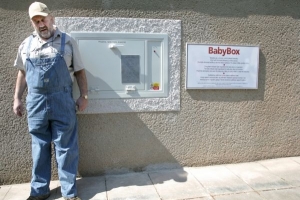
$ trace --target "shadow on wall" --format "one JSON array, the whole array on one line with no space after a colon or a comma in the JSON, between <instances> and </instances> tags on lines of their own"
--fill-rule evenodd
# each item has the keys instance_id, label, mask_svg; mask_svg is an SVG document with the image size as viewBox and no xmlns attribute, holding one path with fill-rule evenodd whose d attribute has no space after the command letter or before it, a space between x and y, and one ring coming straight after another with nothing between
<instances>
[{"instance_id":1,"label":"shadow on wall","mask_svg":"<svg viewBox=\"0 0 300 200\"><path fill-rule=\"evenodd\" d=\"M87 117L90 115L85 115L79 116L79 128L80 156L79 173L83 176L89 176L103 174L134 172L164 168L180 167L176 160L166 148L138 117L136 113L128 113L124 114L102 114L92 117ZM155 165L155 164L160 163L162 164Z\"/></svg>"},{"instance_id":2,"label":"shadow on wall","mask_svg":"<svg viewBox=\"0 0 300 200\"><path fill-rule=\"evenodd\" d=\"M140 118L137 113L133 112L127 113L112 113L98 114L78 115L79 125L80 158L79 169L80 176L89 176L105 174L116 174L130 172L135 172L165 168L180 168L180 166L176 160L165 146L165 145L160 142L158 138L147 126ZM111 88L106 82L92 74L87 68L86 70L87 79L89 83L101 85L101 89L113 91ZM112 106L110 111L117 112L118 110L117 105L123 110L131 110L125 102L126 99L103 99L103 101L111 102ZM118 97L118 94L114 93L112 96ZM99 65L106 65L106 63L99 63ZM114 100L118 100L118 103L114 104ZM104 112L110 109L103 108ZM108 105L108 104L99 105L99 106ZM106 68L102 66L101 69Z\"/></svg>"},{"instance_id":3,"label":"shadow on wall","mask_svg":"<svg viewBox=\"0 0 300 200\"><path fill-rule=\"evenodd\" d=\"M210 1L204 0L194 0L186 1L174 0L164 1L154 0L150 1L130 0L98 0L100 1L89 0L81 1L83 0L65 1L62 3L59 1L44 0L42 2L49 6L50 10L75 9L108 10L113 10L117 9L124 10L159 11L180 11L185 10L206 13L215 16L240 17L247 17L253 15L263 15L286 16L290 16L294 18L299 18L300 14L299 13L300 4L298 0L289 1L275 0L254 0L250 1L230 0L225 1L221 0L214 0ZM31 2L14 0L0 0L0 7L9 10L22 10L27 11L28 7Z\"/></svg>"},{"instance_id":4,"label":"shadow on wall","mask_svg":"<svg viewBox=\"0 0 300 200\"><path fill-rule=\"evenodd\" d=\"M217 90L219 89L213 90L210 89L206 90L204 89L200 90L196 90L188 89L187 91L189 95L190 95L192 99L197 100L215 102L232 102L253 101L263 101L264 99L265 88L266 72L266 61L265 57L261 51L260 49L259 60L258 85L258 89L243 89L245 90L237 89L229 89Z\"/></svg>"}]
</instances>

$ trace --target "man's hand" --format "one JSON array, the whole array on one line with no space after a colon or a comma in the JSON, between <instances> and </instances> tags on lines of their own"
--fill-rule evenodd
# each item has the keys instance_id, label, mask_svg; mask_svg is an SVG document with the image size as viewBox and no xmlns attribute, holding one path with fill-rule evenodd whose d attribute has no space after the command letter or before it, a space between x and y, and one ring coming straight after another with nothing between
<instances>
[{"instance_id":1,"label":"man's hand","mask_svg":"<svg viewBox=\"0 0 300 200\"><path fill-rule=\"evenodd\" d=\"M19 70L18 72L15 91L14 97L14 101L13 110L16 115L21 117L23 114L24 108L23 104L21 100L26 87L27 86L25 76L25 72L23 70Z\"/></svg>"},{"instance_id":2,"label":"man's hand","mask_svg":"<svg viewBox=\"0 0 300 200\"><path fill-rule=\"evenodd\" d=\"M22 101L19 99L14 99L14 101L13 110L16 115L20 117L22 117L24 109Z\"/></svg>"},{"instance_id":3,"label":"man's hand","mask_svg":"<svg viewBox=\"0 0 300 200\"><path fill-rule=\"evenodd\" d=\"M82 70L74 72L74 74L76 78L78 86L79 86L80 94L88 94L87 83L85 71L83 68ZM81 95L77 100L76 103L78 110L79 111L84 111L86 108L88 104L88 100Z\"/></svg>"},{"instance_id":4,"label":"man's hand","mask_svg":"<svg viewBox=\"0 0 300 200\"><path fill-rule=\"evenodd\" d=\"M79 112L80 111L84 111L86 108L88 104L88 100L81 96L81 97L78 98L76 102L76 104Z\"/></svg>"}]
</instances>

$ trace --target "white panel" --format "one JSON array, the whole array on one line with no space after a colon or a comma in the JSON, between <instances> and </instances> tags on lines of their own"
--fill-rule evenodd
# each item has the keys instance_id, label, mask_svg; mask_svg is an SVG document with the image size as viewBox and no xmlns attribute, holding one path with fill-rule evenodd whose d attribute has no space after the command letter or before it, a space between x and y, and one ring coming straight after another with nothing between
<instances>
[{"instance_id":1,"label":"white panel","mask_svg":"<svg viewBox=\"0 0 300 200\"><path fill-rule=\"evenodd\" d=\"M71 34L78 43L82 59L86 70L89 94L89 99L114 98L128 98L163 97L167 97L168 77L168 38L166 34L117 33L85 32L72 32ZM74 87L74 93L75 97L79 95L78 85Z\"/></svg>"},{"instance_id":2,"label":"white panel","mask_svg":"<svg viewBox=\"0 0 300 200\"><path fill-rule=\"evenodd\" d=\"M126 41L119 47L110 49L108 45L113 44L111 40L100 40L82 39L78 39L79 49L83 62L86 67L87 77L89 84L89 90L106 91L123 91L125 87L122 83L121 78L121 55L140 55L140 72L141 74L140 79L141 83L135 85L140 89L144 89L144 67L145 63L144 58L144 41Z\"/></svg>"}]
</instances>

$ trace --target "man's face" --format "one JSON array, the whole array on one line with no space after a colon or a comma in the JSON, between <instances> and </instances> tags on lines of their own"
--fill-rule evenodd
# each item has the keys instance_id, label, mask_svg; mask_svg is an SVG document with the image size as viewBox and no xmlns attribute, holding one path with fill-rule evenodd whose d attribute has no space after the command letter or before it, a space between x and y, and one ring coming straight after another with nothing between
<instances>
[{"instance_id":1,"label":"man's face","mask_svg":"<svg viewBox=\"0 0 300 200\"><path fill-rule=\"evenodd\" d=\"M31 21L33 26L35 30L42 39L46 40L53 36L54 32L54 18L50 15L49 15L45 17L43 16L34 16Z\"/></svg>"}]
</instances>

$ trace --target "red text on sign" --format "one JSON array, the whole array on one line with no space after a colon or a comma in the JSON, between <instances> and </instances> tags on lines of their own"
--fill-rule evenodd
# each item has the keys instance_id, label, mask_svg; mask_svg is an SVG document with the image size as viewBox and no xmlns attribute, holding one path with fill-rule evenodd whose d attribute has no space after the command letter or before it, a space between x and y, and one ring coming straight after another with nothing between
<instances>
[{"instance_id":1,"label":"red text on sign","mask_svg":"<svg viewBox=\"0 0 300 200\"><path fill-rule=\"evenodd\" d=\"M228 47L224 49L223 49L219 47L217 48L209 47L208 50L209 54L221 54L222 56L229 55L240 55L240 50L238 49L233 49L229 47Z\"/></svg>"}]
</instances>

